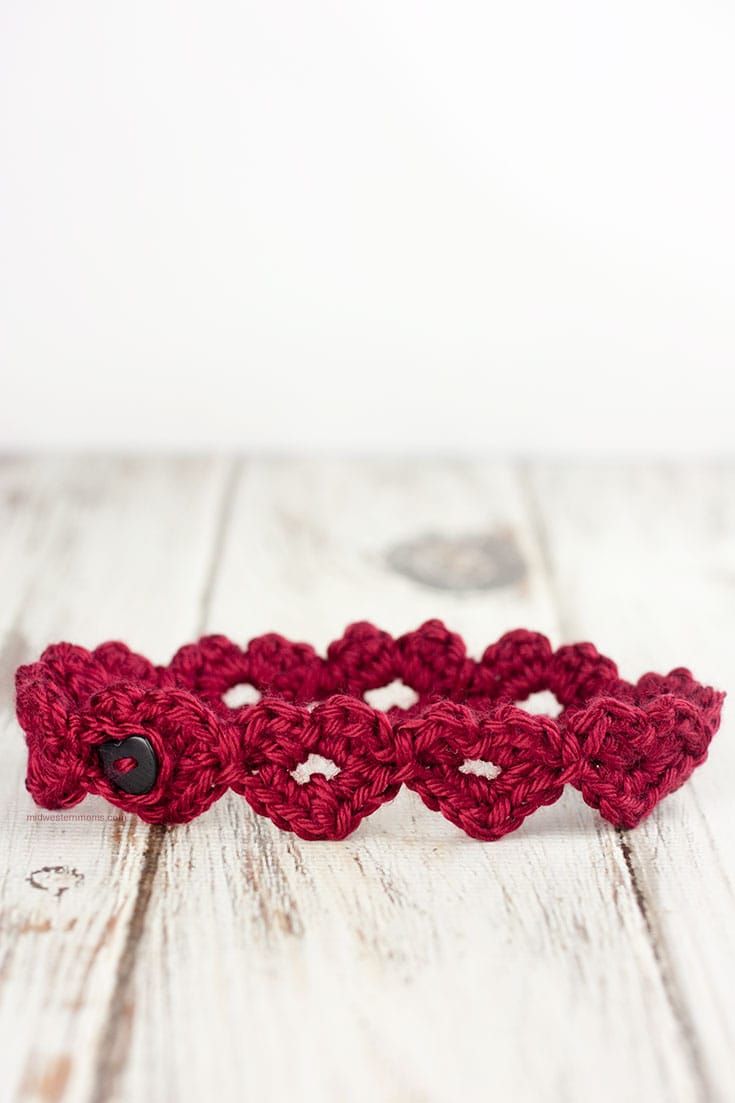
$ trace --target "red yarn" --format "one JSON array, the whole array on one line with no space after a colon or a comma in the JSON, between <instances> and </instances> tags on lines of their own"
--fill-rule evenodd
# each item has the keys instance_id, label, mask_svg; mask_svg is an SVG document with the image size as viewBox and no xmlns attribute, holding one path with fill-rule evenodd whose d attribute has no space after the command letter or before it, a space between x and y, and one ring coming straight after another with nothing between
<instances>
[{"instance_id":1,"label":"red yarn","mask_svg":"<svg viewBox=\"0 0 735 1103\"><path fill-rule=\"evenodd\" d=\"M36 802L45 808L69 808L92 792L150 822L183 823L203 812L229 788L243 795L257 812L306 839L341 839L405 785L473 837L494 840L519 826L530 813L557 800L568 782L580 790L584 800L615 826L632 828L702 763L719 722L724 694L700 685L682 667L665 676L646 673L635 685L619 679L615 664L586 642L553 650L545 636L520 629L505 635L476 661L468 657L462 639L436 619L397 639L367 623L352 624L321 658L309 645L292 643L275 633L259 637L243 649L222 636L210 636L180 649L168 666L158 668L120 643L105 643L91 652L66 642L48 647L39 661L16 671L17 713L28 742L27 787ZM128 794L104 772L99 747L135 735L147 737L157 760L157 774L149 793ZM411 709L376 710L363 701L363 693L400 678L419 695ZM552 690L564 708L557 718L528 714L513 703L543 688ZM258 704L229 708L222 695L241 681L254 685L263 695ZM339 770L333 778L317 772L302 783L293 774L313 754L331 760ZM464 765L478 760L493 763L499 772L494 778L476 775ZM118 764L121 771L136 764L127 757Z\"/></svg>"}]
</instances>

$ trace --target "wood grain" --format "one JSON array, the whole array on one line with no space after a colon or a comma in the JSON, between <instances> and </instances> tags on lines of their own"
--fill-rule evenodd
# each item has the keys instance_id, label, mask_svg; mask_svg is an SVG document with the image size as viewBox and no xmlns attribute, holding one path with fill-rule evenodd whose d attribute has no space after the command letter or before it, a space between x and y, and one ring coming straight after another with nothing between
<instances>
[{"instance_id":1,"label":"wood grain","mask_svg":"<svg viewBox=\"0 0 735 1103\"><path fill-rule=\"evenodd\" d=\"M624 657L625 674L690 664L696 674L726 688L733 685L734 662L730 636L735 619L735 477L731 467L710 464L673 469L668 466L532 469L528 477L553 586L565 597L565 633L574 636L592 634L609 653ZM730 738L730 711L726 704L724 727L714 743L708 765L636 831L620 835L620 843L681 1039L703 1098L731 1099L735 1080L732 1009L735 932L732 907L735 896L735 837L729 781L735 774L735 748Z\"/></svg>"},{"instance_id":2,"label":"wood grain","mask_svg":"<svg viewBox=\"0 0 735 1103\"><path fill-rule=\"evenodd\" d=\"M12 462L0 466L0 528L3 532L0 615L4 639L2 711L3 770L0 776L2 876L0 895L3 953L0 965L0 1037L3 1049L2 1082L8 1098L53 1100L90 1098L99 1062L96 1058L111 1016L116 1024L129 1020L133 1009L117 1002L121 970L133 967L135 950L131 945L150 845L148 829L102 802L91 799L67 814L40 814L23 790L24 748L13 714L12 671L19 662L33 659L47 642L68 637L90 646L107 636L121 637L160 660L169 652L172 629L189 634L200 626L203 583L209 573L219 503L227 480L222 463L60 460L40 463Z\"/></svg>"},{"instance_id":3,"label":"wood grain","mask_svg":"<svg viewBox=\"0 0 735 1103\"><path fill-rule=\"evenodd\" d=\"M571 792L496 845L473 842L406 792L342 843L304 843L273 828L231 794L186 828L151 830L96 801L38 821L22 786L24 750L12 713L9 678L15 665L58 637L89 644L117 635L160 661L201 631L218 630L241 640L273 628L323 647L351 620L367 617L397 633L437 615L463 634L475 654L507 628L529 624L560 640L591 637L631 675L688 661L697 673L728 686L728 631L735 601L735 479L730 468L525 467L500 463L316 461L102 461L21 461L0 466L4 772L2 776L0 1034L8 1100L192 1102L201 1098L340 1101L573 1100L728 1100L732 1083L732 869L727 784L727 721L709 766L635 833L616 834Z\"/></svg>"}]
</instances>

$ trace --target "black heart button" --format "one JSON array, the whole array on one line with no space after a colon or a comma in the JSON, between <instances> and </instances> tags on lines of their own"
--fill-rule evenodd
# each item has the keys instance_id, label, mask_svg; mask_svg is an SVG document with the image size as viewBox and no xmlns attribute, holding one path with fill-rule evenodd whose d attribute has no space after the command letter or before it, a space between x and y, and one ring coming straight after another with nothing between
<instances>
[{"instance_id":1,"label":"black heart button","mask_svg":"<svg viewBox=\"0 0 735 1103\"><path fill-rule=\"evenodd\" d=\"M122 790L131 795L141 795L149 792L155 784L158 768L156 756L150 741L142 735L134 735L122 740L111 740L101 745L98 749L103 771L106 777ZM128 770L116 769L116 763L123 759L134 759L137 765Z\"/></svg>"}]
</instances>

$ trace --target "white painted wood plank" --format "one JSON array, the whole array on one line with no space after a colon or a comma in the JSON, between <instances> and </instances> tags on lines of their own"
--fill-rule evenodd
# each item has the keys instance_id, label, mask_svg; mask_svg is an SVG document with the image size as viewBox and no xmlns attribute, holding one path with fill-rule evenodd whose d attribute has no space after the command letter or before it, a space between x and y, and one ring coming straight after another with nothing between
<instances>
[{"instance_id":1,"label":"white painted wood plank","mask_svg":"<svg viewBox=\"0 0 735 1103\"><path fill-rule=\"evenodd\" d=\"M133 1013L111 1041L129 1054L108 1079L109 1098L190 1101L202 1099L405 1100L509 1099L692 1100L702 1096L702 1081L687 1052L616 835L570 792L557 806L537 812L519 832L494 845L470 840L408 793L375 814L346 843L305 843L279 832L231 794L190 826L166 834L129 987ZM506 629L525 623L558 635L559 618L518 480L510 468L500 465L283 462L252 464L237 485L206 626L242 640L271 628L324 647L350 620L367 617L399 633L436 614L465 635L474 654ZM529 568L525 577L511 586L473 594L425 588L389 567L391 549L420 535L509 531Z\"/></svg>"},{"instance_id":2,"label":"white painted wood plank","mask_svg":"<svg viewBox=\"0 0 735 1103\"><path fill-rule=\"evenodd\" d=\"M89 1099L105 1061L104 1042L108 1019L126 1021L132 1012L130 1005L117 1007L135 940L129 932L152 835L145 826L93 797L66 813L39 814L24 789L25 745L14 717L12 675L17 663L34 660L47 643L64 638L90 646L110 637L122 638L158 661L167 659L180 639L197 631L201 618L201 602L211 565L222 495L226 492L227 465L208 461L61 460L0 463L0 628L3 644L0 732L4 765L0 777L0 922L3 942L0 969L0 1045L2 1049L2 1098L51 1103Z\"/></svg>"},{"instance_id":3,"label":"white painted wood plank","mask_svg":"<svg viewBox=\"0 0 735 1103\"><path fill-rule=\"evenodd\" d=\"M529 483L548 553L552 582L564 603L566 633L592 638L618 662L625 677L635 678L648 669L664 671L678 665L690 666L698 679L734 692L735 682L732 636L735 619L735 469L730 465L634 467L612 465L533 467ZM642 903L686 1047L710 1099L732 1100L735 1077L735 821L732 815L732 785L735 774L735 735L731 700L726 702L721 730L715 738L708 762L642 826L625 836Z\"/></svg>"}]
</instances>

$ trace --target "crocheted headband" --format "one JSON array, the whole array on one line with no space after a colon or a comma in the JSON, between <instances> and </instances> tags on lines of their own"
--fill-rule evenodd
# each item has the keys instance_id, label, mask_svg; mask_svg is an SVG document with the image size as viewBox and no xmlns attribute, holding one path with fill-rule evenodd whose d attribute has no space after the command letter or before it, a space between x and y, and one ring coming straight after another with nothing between
<instances>
[{"instance_id":1,"label":"crocheted headband","mask_svg":"<svg viewBox=\"0 0 735 1103\"><path fill-rule=\"evenodd\" d=\"M155 666L120 643L108 642L91 651L64 642L47 648L39 661L16 671L17 713L28 743L27 787L37 804L54 809L71 807L91 792L150 822L183 823L204 811L230 787L244 796L255 811L305 839L342 839L404 785L473 837L493 840L518 827L532 811L557 801L567 783L580 790L584 800L617 827L632 828L702 763L719 722L723 694L698 684L683 667L665 676L649 673L633 685L620 679L615 664L586 642L553 650L545 636L520 629L506 634L476 661L468 657L462 639L436 619L397 639L367 623L352 624L321 658L312 648L269 633L242 649L222 636L208 636L179 650L168 666ZM362 695L399 678L419 696L414 706L380 711L367 704ZM553 691L563 708L557 718L527 713L513 703L545 688ZM250 683L263 695L257 703L230 709L222 696L238 683ZM333 777L318 772L297 780L298 771L313 754L330 760L338 771Z\"/></svg>"}]
</instances>

